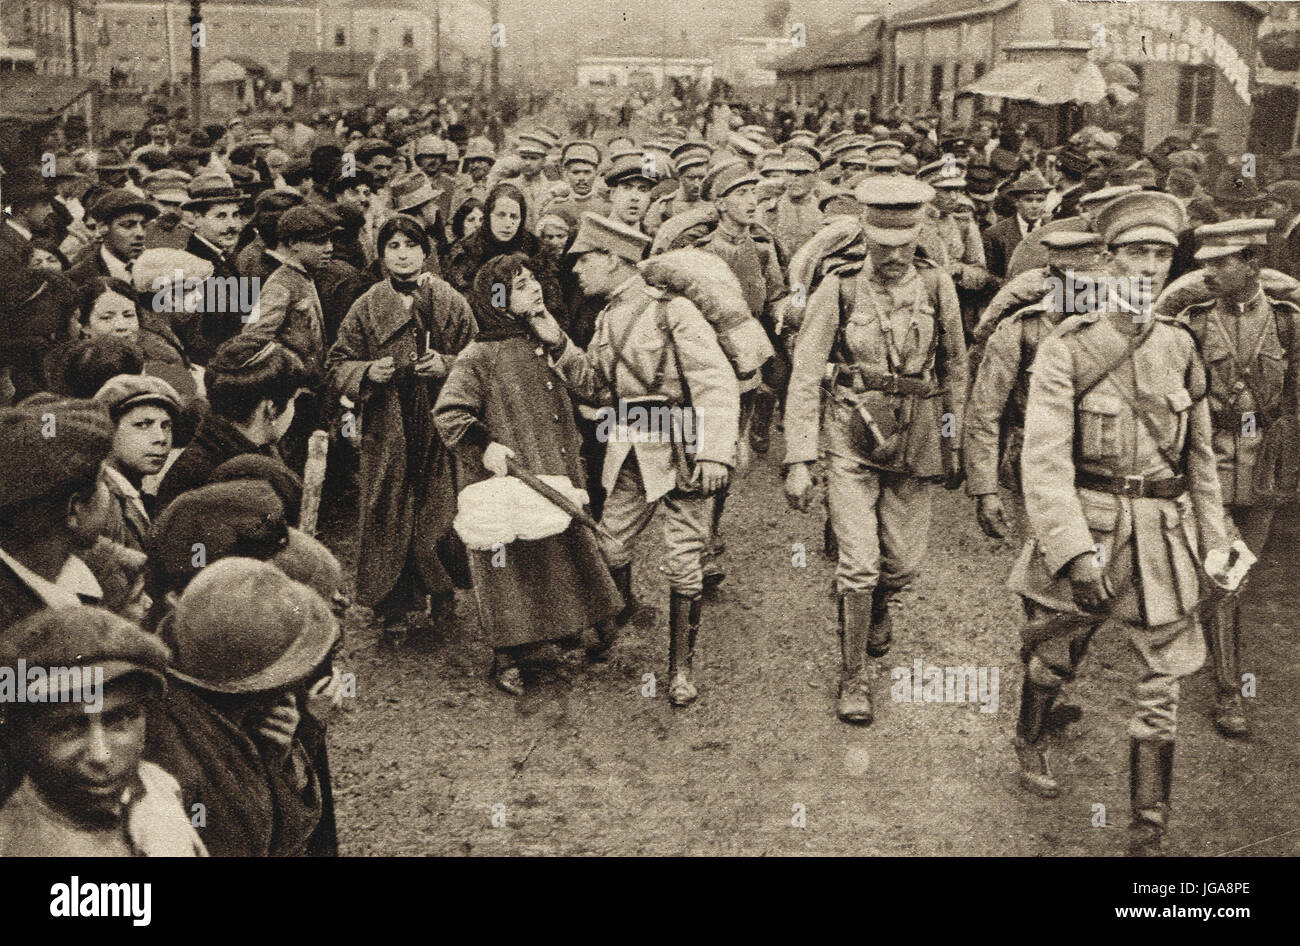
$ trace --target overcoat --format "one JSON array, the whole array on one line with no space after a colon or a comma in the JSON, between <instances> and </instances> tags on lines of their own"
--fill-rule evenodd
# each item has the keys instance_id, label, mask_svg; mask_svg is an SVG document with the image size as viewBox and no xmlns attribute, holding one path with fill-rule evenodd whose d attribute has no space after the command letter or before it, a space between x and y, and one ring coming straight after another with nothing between
<instances>
[{"instance_id":1,"label":"overcoat","mask_svg":"<svg viewBox=\"0 0 1300 946\"><path fill-rule=\"evenodd\" d=\"M440 541L445 554L456 503L456 483L452 460L427 413L435 402L442 380L416 378L410 366L427 347L442 354L447 369L476 333L476 324L468 302L447 283L435 277L432 283L417 290L415 303L409 309L389 280L378 282L357 299L345 317L326 361L329 383L359 407L361 439L357 600L369 607L379 603L396 584L409 555L413 555L426 589L435 594L451 590L452 581L438 554ZM365 377L368 363L391 355L398 370L390 382L379 386ZM418 393L416 385L426 385L425 414L408 409ZM428 323L421 328L415 306L428 313Z\"/></svg>"}]
</instances>

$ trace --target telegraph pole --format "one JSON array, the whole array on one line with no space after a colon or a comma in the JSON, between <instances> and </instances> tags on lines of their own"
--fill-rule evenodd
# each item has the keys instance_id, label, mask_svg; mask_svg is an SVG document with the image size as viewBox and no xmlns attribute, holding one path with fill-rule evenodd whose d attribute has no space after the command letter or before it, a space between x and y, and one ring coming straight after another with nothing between
<instances>
[{"instance_id":1,"label":"telegraph pole","mask_svg":"<svg viewBox=\"0 0 1300 946\"><path fill-rule=\"evenodd\" d=\"M491 45L490 76L491 92L493 96L499 95L500 83L500 51L499 46L495 40L495 32L500 22L500 11L499 0L491 0L490 15L492 20L493 40Z\"/></svg>"},{"instance_id":2,"label":"telegraph pole","mask_svg":"<svg viewBox=\"0 0 1300 946\"><path fill-rule=\"evenodd\" d=\"M201 0L190 0L190 50L191 122L193 128L201 128L201 118L202 102L200 68L200 45L199 39L202 23Z\"/></svg>"},{"instance_id":3,"label":"telegraph pole","mask_svg":"<svg viewBox=\"0 0 1300 946\"><path fill-rule=\"evenodd\" d=\"M442 69L441 16L441 0L434 0L434 20L435 42L434 55L435 89L437 95L441 97L443 90Z\"/></svg>"},{"instance_id":4,"label":"telegraph pole","mask_svg":"<svg viewBox=\"0 0 1300 946\"><path fill-rule=\"evenodd\" d=\"M69 24L70 68L71 76L76 77L79 73L78 42L76 25L78 0L68 0Z\"/></svg>"}]
</instances>

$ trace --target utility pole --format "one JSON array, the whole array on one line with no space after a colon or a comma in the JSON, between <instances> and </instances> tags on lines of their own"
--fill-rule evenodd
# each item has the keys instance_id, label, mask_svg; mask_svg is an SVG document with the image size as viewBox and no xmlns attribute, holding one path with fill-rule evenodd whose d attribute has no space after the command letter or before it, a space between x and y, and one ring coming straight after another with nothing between
<instances>
[{"instance_id":1,"label":"utility pole","mask_svg":"<svg viewBox=\"0 0 1300 946\"><path fill-rule=\"evenodd\" d=\"M435 89L436 95L441 96L443 91L442 66L441 21L441 0L434 0L434 26L435 38L434 55Z\"/></svg>"},{"instance_id":2,"label":"utility pole","mask_svg":"<svg viewBox=\"0 0 1300 946\"><path fill-rule=\"evenodd\" d=\"M491 93L494 97L498 95L500 90L500 50L496 38L496 31L500 22L500 11L499 0L491 0L490 11L492 22L492 37L490 67L490 81Z\"/></svg>"},{"instance_id":3,"label":"utility pole","mask_svg":"<svg viewBox=\"0 0 1300 946\"><path fill-rule=\"evenodd\" d=\"M202 23L201 0L190 0L190 44L191 126L196 129L201 128L202 98L200 72L200 45L199 38L202 34L200 27Z\"/></svg>"},{"instance_id":4,"label":"utility pole","mask_svg":"<svg viewBox=\"0 0 1300 946\"><path fill-rule=\"evenodd\" d=\"M79 73L78 44L76 23L78 0L68 0L69 26L70 68L71 76L76 77Z\"/></svg>"}]
</instances>

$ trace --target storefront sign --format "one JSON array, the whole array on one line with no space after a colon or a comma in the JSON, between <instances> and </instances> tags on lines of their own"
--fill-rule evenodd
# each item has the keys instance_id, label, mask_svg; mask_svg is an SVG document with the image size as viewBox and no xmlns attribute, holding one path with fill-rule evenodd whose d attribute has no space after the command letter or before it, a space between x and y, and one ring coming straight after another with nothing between
<instances>
[{"instance_id":1,"label":"storefront sign","mask_svg":"<svg viewBox=\"0 0 1300 946\"><path fill-rule=\"evenodd\" d=\"M1125 3L1112 5L1126 21L1118 24L1099 24L1090 58L1140 63L1163 62L1195 66L1210 63L1217 67L1245 103L1250 104L1250 67L1230 42L1196 16L1182 14L1174 3Z\"/></svg>"}]
</instances>

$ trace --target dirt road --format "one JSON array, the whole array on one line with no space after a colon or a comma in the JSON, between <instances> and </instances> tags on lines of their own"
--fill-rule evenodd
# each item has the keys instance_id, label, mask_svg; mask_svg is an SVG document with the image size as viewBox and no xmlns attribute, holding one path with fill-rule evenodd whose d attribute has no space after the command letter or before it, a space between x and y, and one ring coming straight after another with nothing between
<instances>
[{"instance_id":1,"label":"dirt road","mask_svg":"<svg viewBox=\"0 0 1300 946\"><path fill-rule=\"evenodd\" d=\"M1123 853L1128 812L1127 720L1135 662L1118 632L1101 633L1067 699L1082 706L1084 718L1058 737L1051 758L1065 791L1054 801L1036 799L1017 788L1011 744L1020 684L1017 602L1002 586L1015 551L983 537L964 494L938 491L928 570L908 594L891 655L877 662L876 722L865 730L837 723L833 711L838 653L830 563L820 552L821 512L787 512L777 466L780 436L727 505L727 581L706 605L696 664L701 697L695 707L674 711L666 699L666 614L653 629L630 628L610 663L595 668L557 650L527 675L528 695L518 701L494 689L487 676L491 652L477 640L474 598L462 595L455 624L394 649L354 613L343 665L357 674L358 694L333 729L330 748L344 854L854 854L1114 855ZM1210 718L1213 689L1206 669L1184 684L1169 849L1172 854L1294 854L1300 851L1295 693L1300 685L1300 583L1293 580L1300 522L1283 520L1247 594L1250 618L1242 667L1258 676L1257 698L1247 701L1256 736L1237 743L1218 737ZM892 668L912 669L917 659L925 666L984 668L986 704L891 701ZM637 594L666 610L666 585L656 569L661 542L653 524L637 552ZM352 552L342 506L324 537L348 559ZM655 697L647 697L646 674L659 675Z\"/></svg>"}]
</instances>

